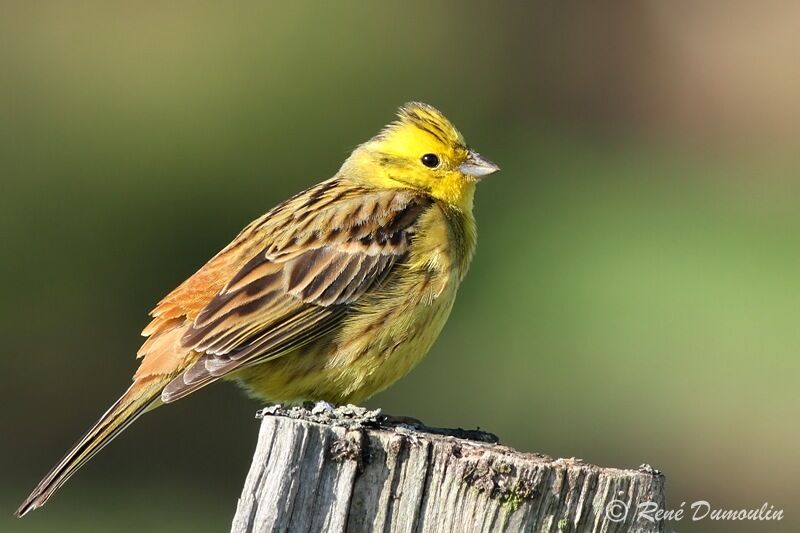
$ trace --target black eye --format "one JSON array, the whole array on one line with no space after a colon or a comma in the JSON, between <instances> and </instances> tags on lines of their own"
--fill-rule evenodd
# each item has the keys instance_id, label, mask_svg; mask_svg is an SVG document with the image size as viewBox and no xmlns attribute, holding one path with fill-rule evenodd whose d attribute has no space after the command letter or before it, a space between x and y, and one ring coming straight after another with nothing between
<instances>
[{"instance_id":1,"label":"black eye","mask_svg":"<svg viewBox=\"0 0 800 533\"><path fill-rule=\"evenodd\" d=\"M437 155L429 153L422 156L421 161L423 165L430 168L434 168L439 165L440 161Z\"/></svg>"}]
</instances>

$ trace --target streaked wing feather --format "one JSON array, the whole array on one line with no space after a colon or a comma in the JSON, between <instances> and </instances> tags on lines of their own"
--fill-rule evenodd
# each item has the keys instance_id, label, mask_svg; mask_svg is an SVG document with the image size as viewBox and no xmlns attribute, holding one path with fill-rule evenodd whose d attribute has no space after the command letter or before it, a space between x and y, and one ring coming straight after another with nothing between
<instances>
[{"instance_id":1,"label":"streaked wing feather","mask_svg":"<svg viewBox=\"0 0 800 533\"><path fill-rule=\"evenodd\" d=\"M384 280L393 267L405 257L413 234L414 223L430 202L402 191L384 191L366 194L330 186L325 183L291 200L297 207L283 204L264 219L262 250L246 262L219 292L198 314L193 324L181 338L184 346L202 354L199 359L165 388L161 399L166 402L173 401L237 369L280 356L334 331L351 304ZM296 222L287 225L286 216Z\"/></svg>"}]
</instances>

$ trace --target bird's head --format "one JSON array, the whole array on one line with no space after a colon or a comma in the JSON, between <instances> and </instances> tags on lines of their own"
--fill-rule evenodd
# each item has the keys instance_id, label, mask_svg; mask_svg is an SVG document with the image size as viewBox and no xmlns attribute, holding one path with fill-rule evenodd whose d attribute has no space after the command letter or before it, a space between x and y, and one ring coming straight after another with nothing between
<instances>
[{"instance_id":1,"label":"bird's head","mask_svg":"<svg viewBox=\"0 0 800 533\"><path fill-rule=\"evenodd\" d=\"M401 107L398 112L398 119L388 125L377 135L357 149L343 167L343 171L351 173L372 186L387 188L412 188L460 209L471 209L475 185L482 177L498 171L499 167L468 147L462 135L442 113L427 104L412 102Z\"/></svg>"}]
</instances>

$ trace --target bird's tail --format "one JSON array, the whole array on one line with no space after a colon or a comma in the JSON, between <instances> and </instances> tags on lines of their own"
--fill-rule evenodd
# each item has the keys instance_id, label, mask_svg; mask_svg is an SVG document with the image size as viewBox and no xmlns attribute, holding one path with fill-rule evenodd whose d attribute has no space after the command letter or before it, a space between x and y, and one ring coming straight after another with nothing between
<instances>
[{"instance_id":1,"label":"bird's tail","mask_svg":"<svg viewBox=\"0 0 800 533\"><path fill-rule=\"evenodd\" d=\"M17 510L15 514L19 517L44 505L49 498L81 467L106 445L125 429L140 415L146 411L159 405L160 392L169 380L164 376L151 376L135 381L128 389L102 416L95 424L73 447L63 458L39 483Z\"/></svg>"}]
</instances>

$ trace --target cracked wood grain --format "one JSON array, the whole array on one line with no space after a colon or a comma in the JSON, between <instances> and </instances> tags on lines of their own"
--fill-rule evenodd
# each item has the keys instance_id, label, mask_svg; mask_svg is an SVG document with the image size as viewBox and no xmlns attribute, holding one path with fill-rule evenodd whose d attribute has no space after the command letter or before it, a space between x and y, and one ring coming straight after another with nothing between
<instances>
[{"instance_id":1,"label":"cracked wood grain","mask_svg":"<svg viewBox=\"0 0 800 533\"><path fill-rule=\"evenodd\" d=\"M415 421L380 416L379 412L353 407L282 408L277 406L264 409L257 446L231 528L232 533L315 532L466 532L664 532L664 523L652 523L630 511L622 521L615 522L606 515L607 504L617 499L634 511L641 502L653 502L664 508L664 477L649 467L632 470L596 467L576 459L554 459L540 454L523 453L498 444L496 437L485 432L428 428Z\"/></svg>"}]
</instances>

